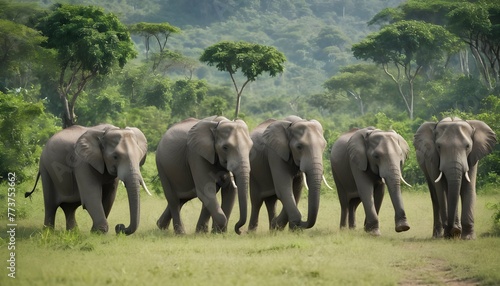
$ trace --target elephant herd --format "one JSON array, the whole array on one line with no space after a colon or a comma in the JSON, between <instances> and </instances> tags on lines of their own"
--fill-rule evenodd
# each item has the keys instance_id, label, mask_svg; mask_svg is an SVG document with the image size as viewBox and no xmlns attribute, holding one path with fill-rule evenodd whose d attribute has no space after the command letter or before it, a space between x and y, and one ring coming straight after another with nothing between
<instances>
[{"instance_id":1,"label":"elephant herd","mask_svg":"<svg viewBox=\"0 0 500 286\"><path fill-rule=\"evenodd\" d=\"M185 230L180 214L182 206L192 198L199 198L203 204L196 227L196 232L208 232L211 217L213 232L226 232L228 221L237 197L239 206L239 219L234 228L239 235L248 218L248 191L250 195L251 209L248 231L256 231L260 209L264 202L267 209L270 229L284 229L288 223L290 230L314 227L318 215L323 174L323 154L327 144L323 136L323 129L319 121L290 116L281 120L270 119L260 124L250 133L245 122L214 116L200 120L189 118L170 127L163 136L156 149L156 165L167 202L167 206L156 223L160 229L167 229L172 221L175 234L184 234ZM52 136L42 151L37 179L42 178L45 212L44 226L54 227L56 210L61 207L66 215L66 229L76 227L75 211L81 204L93 221L92 231L108 232L107 218L113 205L119 180L123 182L127 191L130 209L130 226L119 224L115 227L117 233L133 234L137 229L140 219L139 193L141 186L149 193L140 171L147 154L147 139L139 129L127 127L123 129L105 123L94 127L71 126ZM473 217L476 189L477 162L492 151L496 143L496 134L482 121L448 117L438 122L423 122L413 138L418 163L424 174L430 191L434 218L433 237L475 239ZM332 146L330 160L341 209L340 227L356 228L355 212L361 202L365 211L364 230L375 236L380 235L378 214L383 200L386 184L395 212L395 232L402 232L410 229L405 212L401 192L402 168L409 154L409 144L396 132L367 127L350 131L340 136ZM304 186L308 188L308 219L304 221L297 206ZM277 215L276 206L278 199L282 204L282 211ZM462 212L459 220L458 206L459 196L462 203ZM221 191L221 203L216 197ZM30 196L35 189L25 195Z\"/></svg>"}]
</instances>

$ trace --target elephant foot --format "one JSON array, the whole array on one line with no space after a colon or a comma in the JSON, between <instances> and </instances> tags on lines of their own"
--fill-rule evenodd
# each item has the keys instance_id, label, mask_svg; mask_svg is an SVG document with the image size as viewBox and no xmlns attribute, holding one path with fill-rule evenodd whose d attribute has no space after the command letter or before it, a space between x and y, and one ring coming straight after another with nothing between
<instances>
[{"instance_id":1,"label":"elephant foot","mask_svg":"<svg viewBox=\"0 0 500 286\"><path fill-rule=\"evenodd\" d=\"M162 218L158 219L156 224L157 226L160 230L164 230L168 229L169 225L169 221L168 220L165 224L165 222L160 219Z\"/></svg>"},{"instance_id":2,"label":"elephant foot","mask_svg":"<svg viewBox=\"0 0 500 286\"><path fill-rule=\"evenodd\" d=\"M476 237L473 226L470 226L464 225L462 230L461 237L464 240L474 240Z\"/></svg>"},{"instance_id":3,"label":"elephant foot","mask_svg":"<svg viewBox=\"0 0 500 286\"><path fill-rule=\"evenodd\" d=\"M108 225L104 225L100 226L92 226L91 231L91 232L95 233L106 234L108 231Z\"/></svg>"},{"instance_id":4,"label":"elephant foot","mask_svg":"<svg viewBox=\"0 0 500 286\"><path fill-rule=\"evenodd\" d=\"M399 233L400 232L408 231L410 228L410 227L407 221L405 220L398 222L395 227L395 231Z\"/></svg>"},{"instance_id":5,"label":"elephant foot","mask_svg":"<svg viewBox=\"0 0 500 286\"><path fill-rule=\"evenodd\" d=\"M370 230L365 230L366 232L372 236L381 236L381 232L380 232L379 228L375 228Z\"/></svg>"},{"instance_id":6,"label":"elephant foot","mask_svg":"<svg viewBox=\"0 0 500 286\"><path fill-rule=\"evenodd\" d=\"M462 234L462 230L460 228L456 227L452 227L451 229L447 231L445 230L444 236L446 239L459 238L460 238Z\"/></svg>"},{"instance_id":7,"label":"elephant foot","mask_svg":"<svg viewBox=\"0 0 500 286\"><path fill-rule=\"evenodd\" d=\"M195 232L198 233L208 233L209 229L208 231L208 225L206 224L200 224L202 225L197 225L196 228Z\"/></svg>"}]
</instances>

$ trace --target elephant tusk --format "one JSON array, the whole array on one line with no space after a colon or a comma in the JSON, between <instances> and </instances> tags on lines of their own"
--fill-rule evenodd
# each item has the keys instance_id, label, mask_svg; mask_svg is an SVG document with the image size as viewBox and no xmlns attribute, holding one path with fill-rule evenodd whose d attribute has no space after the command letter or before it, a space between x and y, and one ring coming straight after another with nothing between
<instances>
[{"instance_id":1,"label":"elephant tusk","mask_svg":"<svg viewBox=\"0 0 500 286\"><path fill-rule=\"evenodd\" d=\"M233 187L236 189L237 189L237 186L234 180L234 174L231 172L229 172L230 179Z\"/></svg>"},{"instance_id":2,"label":"elephant tusk","mask_svg":"<svg viewBox=\"0 0 500 286\"><path fill-rule=\"evenodd\" d=\"M408 186L409 187L413 187L408 183L406 182L402 176L400 178L402 182Z\"/></svg>"},{"instance_id":3,"label":"elephant tusk","mask_svg":"<svg viewBox=\"0 0 500 286\"><path fill-rule=\"evenodd\" d=\"M326 177L325 179L324 174L322 177L325 184L330 190L334 190L333 189L327 182Z\"/></svg>"},{"instance_id":4,"label":"elephant tusk","mask_svg":"<svg viewBox=\"0 0 500 286\"><path fill-rule=\"evenodd\" d=\"M144 180L141 178L140 184L141 184L149 196L153 196L152 195L148 189L146 185Z\"/></svg>"},{"instance_id":5,"label":"elephant tusk","mask_svg":"<svg viewBox=\"0 0 500 286\"><path fill-rule=\"evenodd\" d=\"M468 182L470 183L471 181L467 171L465 173L465 177Z\"/></svg>"},{"instance_id":6,"label":"elephant tusk","mask_svg":"<svg viewBox=\"0 0 500 286\"><path fill-rule=\"evenodd\" d=\"M385 179L382 177L381 179L383 184L386 184Z\"/></svg>"},{"instance_id":7,"label":"elephant tusk","mask_svg":"<svg viewBox=\"0 0 500 286\"><path fill-rule=\"evenodd\" d=\"M306 175L304 172L302 173L304 185L307 190L309 190L309 188L307 184L307 180Z\"/></svg>"},{"instance_id":8,"label":"elephant tusk","mask_svg":"<svg viewBox=\"0 0 500 286\"><path fill-rule=\"evenodd\" d=\"M440 174L436 180L433 182L438 183L441 179L443 174L441 171Z\"/></svg>"}]
</instances>

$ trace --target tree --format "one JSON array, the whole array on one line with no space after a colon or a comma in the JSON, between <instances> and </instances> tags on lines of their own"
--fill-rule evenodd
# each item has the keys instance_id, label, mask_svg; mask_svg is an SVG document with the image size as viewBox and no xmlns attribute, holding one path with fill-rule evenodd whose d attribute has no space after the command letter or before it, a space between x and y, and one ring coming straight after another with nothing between
<instances>
[{"instance_id":1,"label":"tree","mask_svg":"<svg viewBox=\"0 0 500 286\"><path fill-rule=\"evenodd\" d=\"M162 23L151 23L141 22L130 26L130 30L132 34L136 34L142 36L144 39L144 43L146 51L146 59L149 60L150 47L152 38L155 40L158 48L158 52L153 52L151 56L153 63L152 69L153 73L158 69L161 63L168 59L180 60L182 57L179 53L173 52L167 49L166 47L168 39L172 34L180 33L181 29L166 22Z\"/></svg>"},{"instance_id":2,"label":"tree","mask_svg":"<svg viewBox=\"0 0 500 286\"><path fill-rule=\"evenodd\" d=\"M243 90L248 83L257 79L262 73L267 72L273 77L283 72L286 59L285 55L273 47L245 42L222 41L205 49L199 60L206 63L210 66L215 66L220 71L228 71L236 91L237 96L235 114L235 119L238 118L240 107L241 97ZM246 79L239 89L234 76L234 75L240 69Z\"/></svg>"},{"instance_id":3,"label":"tree","mask_svg":"<svg viewBox=\"0 0 500 286\"><path fill-rule=\"evenodd\" d=\"M356 65L348 66L341 69L340 73L332 77L322 85L331 92L335 92L341 90L345 92L348 96L352 98L358 103L361 115L365 115L365 104L364 97L369 95L371 89L376 86L377 82L375 67L374 65L358 64Z\"/></svg>"},{"instance_id":4,"label":"tree","mask_svg":"<svg viewBox=\"0 0 500 286\"><path fill-rule=\"evenodd\" d=\"M397 85L398 91L405 104L410 119L413 119L414 107L414 81L423 67L429 67L440 60L445 56L458 51L460 47L460 43L457 37L453 35L441 26L418 21L410 20L412 21L399 21L384 27L378 32L369 35L359 43L353 45L352 50L355 57L359 59L370 60L382 66L384 71L393 81ZM390 63L394 65L395 71L389 68Z\"/></svg>"},{"instance_id":5,"label":"tree","mask_svg":"<svg viewBox=\"0 0 500 286\"><path fill-rule=\"evenodd\" d=\"M116 65L122 67L137 54L135 50L126 26L121 23L116 16L111 13L107 14L100 8L92 6L79 6L64 4L57 4L49 14L41 18L37 27L48 39L44 46L57 51L57 59L60 69L58 83L58 93L64 110L63 115L63 124L64 128L74 125L76 121L74 110L77 99L88 83L98 75L103 76L109 74Z\"/></svg>"},{"instance_id":6,"label":"tree","mask_svg":"<svg viewBox=\"0 0 500 286\"><path fill-rule=\"evenodd\" d=\"M469 47L476 62L479 71L489 90L493 90L500 81L500 6L499 2L487 4L480 2L478 3L463 3L449 13L449 26L450 30L460 37Z\"/></svg>"}]
</instances>

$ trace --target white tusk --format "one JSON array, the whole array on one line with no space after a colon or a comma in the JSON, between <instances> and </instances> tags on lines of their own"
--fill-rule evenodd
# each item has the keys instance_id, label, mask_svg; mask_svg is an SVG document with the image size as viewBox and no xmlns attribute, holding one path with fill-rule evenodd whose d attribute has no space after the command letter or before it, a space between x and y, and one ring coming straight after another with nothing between
<instances>
[{"instance_id":1,"label":"white tusk","mask_svg":"<svg viewBox=\"0 0 500 286\"><path fill-rule=\"evenodd\" d=\"M443 174L441 171L440 174L436 180L435 179L435 183L438 183L441 179Z\"/></svg>"},{"instance_id":2,"label":"white tusk","mask_svg":"<svg viewBox=\"0 0 500 286\"><path fill-rule=\"evenodd\" d=\"M471 181L469 177L468 172L465 172L465 176L466 180L470 183Z\"/></svg>"},{"instance_id":3,"label":"white tusk","mask_svg":"<svg viewBox=\"0 0 500 286\"><path fill-rule=\"evenodd\" d=\"M229 172L230 179L233 187L234 187L236 190L237 186L234 180L234 176L232 172Z\"/></svg>"},{"instance_id":4,"label":"white tusk","mask_svg":"<svg viewBox=\"0 0 500 286\"><path fill-rule=\"evenodd\" d=\"M153 196L152 195L148 189L143 179L142 178L140 183L143 187L149 196Z\"/></svg>"},{"instance_id":5,"label":"white tusk","mask_svg":"<svg viewBox=\"0 0 500 286\"><path fill-rule=\"evenodd\" d=\"M302 176L303 174L303 179L304 185L307 190L309 190L309 188L307 184L307 180L306 175L303 171Z\"/></svg>"},{"instance_id":6,"label":"white tusk","mask_svg":"<svg viewBox=\"0 0 500 286\"><path fill-rule=\"evenodd\" d=\"M403 183L410 187L413 187L408 183L406 182L402 176L400 178Z\"/></svg>"},{"instance_id":7,"label":"white tusk","mask_svg":"<svg viewBox=\"0 0 500 286\"><path fill-rule=\"evenodd\" d=\"M333 189L327 182L326 177L325 179L324 174L322 177L325 184L330 190L334 190Z\"/></svg>"},{"instance_id":8,"label":"white tusk","mask_svg":"<svg viewBox=\"0 0 500 286\"><path fill-rule=\"evenodd\" d=\"M385 180L382 176L381 178L383 184L386 184Z\"/></svg>"}]
</instances>

